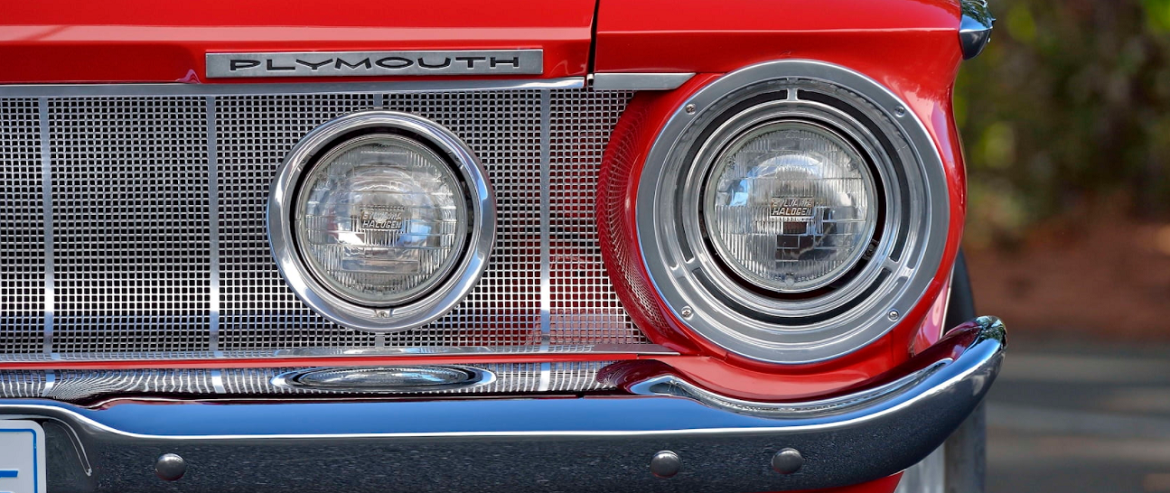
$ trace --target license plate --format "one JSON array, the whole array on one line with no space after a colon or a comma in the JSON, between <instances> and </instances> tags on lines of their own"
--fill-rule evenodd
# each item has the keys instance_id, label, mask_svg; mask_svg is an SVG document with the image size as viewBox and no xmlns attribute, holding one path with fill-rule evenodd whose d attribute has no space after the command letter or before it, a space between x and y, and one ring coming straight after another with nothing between
<instances>
[{"instance_id":1,"label":"license plate","mask_svg":"<svg viewBox=\"0 0 1170 493\"><path fill-rule=\"evenodd\" d=\"M45 453L45 438L43 429L37 422L17 420L0 420L0 493L42 493L46 492Z\"/></svg>"}]
</instances>

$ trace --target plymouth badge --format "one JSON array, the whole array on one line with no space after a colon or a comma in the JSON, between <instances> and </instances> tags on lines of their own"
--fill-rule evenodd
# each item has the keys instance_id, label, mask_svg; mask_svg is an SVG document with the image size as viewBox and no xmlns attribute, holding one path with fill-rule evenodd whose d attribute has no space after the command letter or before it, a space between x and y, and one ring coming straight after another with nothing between
<instances>
[{"instance_id":1,"label":"plymouth badge","mask_svg":"<svg viewBox=\"0 0 1170 493\"><path fill-rule=\"evenodd\" d=\"M263 77L326 77L349 76L447 76L474 75L518 75L543 73L543 49L523 50L399 51L361 52L289 52L267 53L207 53L206 58L206 73L209 78Z\"/></svg>"}]
</instances>

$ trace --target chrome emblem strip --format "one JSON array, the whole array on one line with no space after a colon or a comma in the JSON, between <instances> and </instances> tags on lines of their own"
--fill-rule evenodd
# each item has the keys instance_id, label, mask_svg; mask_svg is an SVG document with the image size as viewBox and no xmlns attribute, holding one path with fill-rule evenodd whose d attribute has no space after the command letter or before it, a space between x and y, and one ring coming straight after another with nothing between
<instances>
[{"instance_id":1,"label":"chrome emblem strip","mask_svg":"<svg viewBox=\"0 0 1170 493\"><path fill-rule=\"evenodd\" d=\"M206 74L209 78L270 77L404 76L514 75L543 73L543 49L523 50L471 50L348 52L215 53L207 53L206 58Z\"/></svg>"}]
</instances>

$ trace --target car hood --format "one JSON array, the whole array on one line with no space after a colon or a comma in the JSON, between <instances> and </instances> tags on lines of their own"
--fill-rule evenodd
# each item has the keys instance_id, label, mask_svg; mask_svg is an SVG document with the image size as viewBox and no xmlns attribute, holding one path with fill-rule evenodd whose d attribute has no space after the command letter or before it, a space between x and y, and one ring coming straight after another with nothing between
<instances>
[{"instance_id":1,"label":"car hood","mask_svg":"<svg viewBox=\"0 0 1170 493\"><path fill-rule=\"evenodd\" d=\"M5 60L6 69L0 72L0 83L95 82L205 82L205 54L221 52L382 51L409 50L494 50L543 49L543 73L538 77L551 78L585 75L587 69L595 4L592 0L561 0L551 3L544 0L444 0L440 2L367 0L305 1L273 0L235 0L160 2L153 0L113 0L105 2L86 0L44 0L36 2L17 2L7 6L0 20L0 59Z\"/></svg>"}]
</instances>

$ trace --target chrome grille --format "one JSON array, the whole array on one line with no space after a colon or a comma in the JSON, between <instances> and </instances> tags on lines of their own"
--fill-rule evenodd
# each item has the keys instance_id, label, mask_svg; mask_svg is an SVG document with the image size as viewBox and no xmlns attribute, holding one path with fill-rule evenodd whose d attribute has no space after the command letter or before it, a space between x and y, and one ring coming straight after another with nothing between
<instances>
[{"instance_id":1,"label":"chrome grille","mask_svg":"<svg viewBox=\"0 0 1170 493\"><path fill-rule=\"evenodd\" d=\"M632 93L572 89L422 90L268 94L222 91L206 94L147 94L167 90L147 87L140 96L124 85L113 95L43 95L39 97L10 97L0 87L1 171L5 174L0 255L8 259L0 273L2 357L12 360L247 357L342 354L454 348L561 351L607 345L648 343L619 304L601 260L594 220L594 201L602 151ZM378 336L337 326L312 312L289 290L271 258L265 221L269 185L286 152L314 127L342 115L375 107L420 115L444 125L462 138L484 163L497 197L499 216L497 242L483 279L459 307L438 321L415 330Z\"/></svg>"},{"instance_id":2,"label":"chrome grille","mask_svg":"<svg viewBox=\"0 0 1170 493\"><path fill-rule=\"evenodd\" d=\"M0 232L0 306L4 307L0 319L0 353L9 354L38 353L44 349L45 313L45 257L42 164L39 110L39 102L35 99L0 99Z\"/></svg>"},{"instance_id":3,"label":"chrome grille","mask_svg":"<svg viewBox=\"0 0 1170 493\"><path fill-rule=\"evenodd\" d=\"M55 309L51 346L56 353L189 352L209 347L210 224L205 106L195 98L122 98L48 99L51 166Z\"/></svg>"},{"instance_id":4,"label":"chrome grille","mask_svg":"<svg viewBox=\"0 0 1170 493\"><path fill-rule=\"evenodd\" d=\"M551 285L552 289L551 340L552 344L582 344L597 339L634 343L642 341L644 337L633 325L622 308L605 269L599 245L595 206L602 155L610 135L629 99L627 92L604 93L569 91L559 91L552 94L551 137L551 254Z\"/></svg>"},{"instance_id":5,"label":"chrome grille","mask_svg":"<svg viewBox=\"0 0 1170 493\"><path fill-rule=\"evenodd\" d=\"M214 98L214 117L216 145L216 181L219 217L218 232L218 257L220 276L220 317L214 351L281 348L369 346L374 344L374 335L343 329L320 317L298 300L276 268L268 242L265 216L269 195L269 186L286 153L307 133L324 122L343 115L377 107L378 96L371 94L335 95L238 96Z\"/></svg>"},{"instance_id":6,"label":"chrome grille","mask_svg":"<svg viewBox=\"0 0 1170 493\"><path fill-rule=\"evenodd\" d=\"M435 121L458 134L476 154L483 164L496 195L497 209L497 238L488 268L476 287L459 307L448 316L420 329L387 335L387 344L398 346L500 346L540 344L539 286L540 264L539 236L541 117L540 91L521 90L501 93L477 92L429 94L409 93L387 95L387 109L415 114Z\"/></svg>"}]
</instances>

